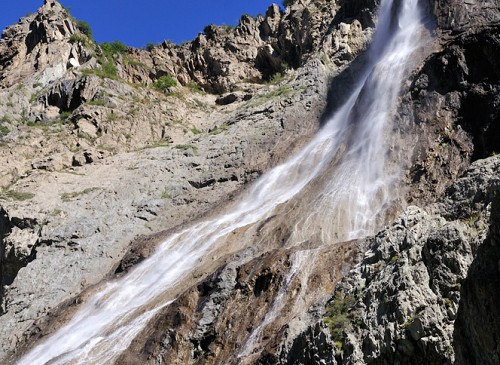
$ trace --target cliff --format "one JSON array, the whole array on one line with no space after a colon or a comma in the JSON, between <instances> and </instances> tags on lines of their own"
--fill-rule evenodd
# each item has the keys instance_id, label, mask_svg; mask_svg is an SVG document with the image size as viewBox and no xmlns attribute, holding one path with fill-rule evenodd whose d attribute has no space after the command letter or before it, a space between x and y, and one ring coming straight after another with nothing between
<instances>
[{"instance_id":1,"label":"cliff","mask_svg":"<svg viewBox=\"0 0 500 365\"><path fill-rule=\"evenodd\" d=\"M0 43L0 271L0 362L12 363L36 341L59 329L88 297L108 280L120 277L149 256L166 236L189 224L225 211L252 181L302 147L339 106L363 64L377 21L378 1L298 0L284 11L274 4L260 17L243 16L235 29L210 25L195 40L179 46L166 42L147 50L115 48L96 44L57 1L46 0L40 10L3 31ZM432 40L414 56L411 73L406 75L395 118L385 142L388 148L388 173L402 169L393 204L372 236L347 242L327 241L316 231L299 245L290 245L295 221L308 201L307 193L288 210L284 208L260 226L235 232L227 249L196 270L168 306L158 312L115 362L122 364L247 363L270 364L495 364L499 362L496 298L498 294L498 192L500 188L500 158L499 94L500 6L497 1L421 1ZM248 242L248 249L230 251L242 241ZM167 75L168 86L160 86Z\"/></svg>"}]
</instances>

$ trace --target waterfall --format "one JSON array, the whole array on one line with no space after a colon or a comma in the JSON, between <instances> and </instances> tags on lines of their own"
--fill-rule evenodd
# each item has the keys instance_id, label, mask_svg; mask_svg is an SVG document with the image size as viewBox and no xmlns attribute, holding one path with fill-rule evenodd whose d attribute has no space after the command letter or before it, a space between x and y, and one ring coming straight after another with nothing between
<instances>
[{"instance_id":1,"label":"waterfall","mask_svg":"<svg viewBox=\"0 0 500 365\"><path fill-rule=\"evenodd\" d=\"M301 151L281 165L274 168L262 176L227 213L200 222L172 235L161 244L153 255L122 277L108 283L82 305L70 321L35 347L20 360L17 364L99 364L112 363L140 332L155 313L172 302L188 284L197 282L193 278L196 269L224 255L240 251L252 243L249 239L237 243L229 239L231 233L245 231L254 224L269 218L290 201L307 201L307 206L298 218L288 245L301 243L311 232L320 232L325 244L358 237L374 232L377 220L395 197L391 192L396 175L385 173L386 147L384 141L387 123L391 120L408 60L419 44L422 20L418 7L418 0L382 0L379 16L378 27L367 55L367 62L348 100ZM312 186L320 187L307 194L303 193ZM280 306L277 302L274 306L279 310Z\"/></svg>"}]
</instances>

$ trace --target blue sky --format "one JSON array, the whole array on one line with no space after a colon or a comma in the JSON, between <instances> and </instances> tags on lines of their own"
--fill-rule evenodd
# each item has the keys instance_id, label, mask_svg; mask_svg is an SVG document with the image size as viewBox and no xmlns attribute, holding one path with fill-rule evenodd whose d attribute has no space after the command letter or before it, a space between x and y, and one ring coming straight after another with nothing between
<instances>
[{"instance_id":1,"label":"blue sky","mask_svg":"<svg viewBox=\"0 0 500 365\"><path fill-rule=\"evenodd\" d=\"M144 46L149 42L156 44L168 39L176 43L191 40L209 24L220 24L236 25L241 15L246 13L254 16L260 13L264 14L268 6L272 4L273 0L144 0L140 1L96 0L60 0L61 4L70 8L73 16L78 19L85 20L91 25L95 39L100 43L107 41L119 40L128 45L138 47ZM19 18L36 11L43 4L43 0L0 0L0 27L3 31L6 26L16 23ZM274 0L275 4L282 2Z\"/></svg>"}]
</instances>

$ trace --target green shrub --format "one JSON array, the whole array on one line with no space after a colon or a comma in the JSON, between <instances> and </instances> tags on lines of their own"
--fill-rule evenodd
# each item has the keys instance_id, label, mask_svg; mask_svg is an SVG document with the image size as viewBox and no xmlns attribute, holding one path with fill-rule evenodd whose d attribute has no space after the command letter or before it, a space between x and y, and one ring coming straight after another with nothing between
<instances>
[{"instance_id":1,"label":"green shrub","mask_svg":"<svg viewBox=\"0 0 500 365\"><path fill-rule=\"evenodd\" d=\"M274 74L270 80L269 83L275 85L279 83L283 80L283 76L281 72L278 72Z\"/></svg>"},{"instance_id":2,"label":"green shrub","mask_svg":"<svg viewBox=\"0 0 500 365\"><path fill-rule=\"evenodd\" d=\"M235 27L235 26L230 24L228 25L223 23L221 26L224 30L229 31L233 30Z\"/></svg>"},{"instance_id":3,"label":"green shrub","mask_svg":"<svg viewBox=\"0 0 500 365\"><path fill-rule=\"evenodd\" d=\"M332 339L335 341L341 341L343 337L343 331L350 326L350 321L348 317L348 312L350 308L354 305L355 301L354 295L350 294L346 294L342 292L338 291L336 293L334 301L326 308L325 316L323 320L328 325L331 335Z\"/></svg>"},{"instance_id":4,"label":"green shrub","mask_svg":"<svg viewBox=\"0 0 500 365\"><path fill-rule=\"evenodd\" d=\"M92 39L92 30L89 24L86 22L82 20L77 20L76 23L78 30L89 38Z\"/></svg>"},{"instance_id":5,"label":"green shrub","mask_svg":"<svg viewBox=\"0 0 500 365\"><path fill-rule=\"evenodd\" d=\"M10 131L10 129L3 125L0 125L0 136L6 136Z\"/></svg>"},{"instance_id":6,"label":"green shrub","mask_svg":"<svg viewBox=\"0 0 500 365\"><path fill-rule=\"evenodd\" d=\"M148 42L146 46L146 50L151 52L155 47L155 45L153 43L149 42Z\"/></svg>"},{"instance_id":7,"label":"green shrub","mask_svg":"<svg viewBox=\"0 0 500 365\"><path fill-rule=\"evenodd\" d=\"M390 264L395 264L400 259L400 255L398 254L396 254L390 258L389 263Z\"/></svg>"},{"instance_id":8,"label":"green shrub","mask_svg":"<svg viewBox=\"0 0 500 365\"><path fill-rule=\"evenodd\" d=\"M171 76L167 74L168 75L164 75L157 79L154 83L154 87L158 90L164 92L165 92L170 88L176 86L177 84L176 80Z\"/></svg>"},{"instance_id":9,"label":"green shrub","mask_svg":"<svg viewBox=\"0 0 500 365\"><path fill-rule=\"evenodd\" d=\"M128 47L123 43L119 41L116 41L112 42L106 42L101 44L100 46L103 51L103 52L108 59L110 59L116 54L121 54L125 53Z\"/></svg>"},{"instance_id":10,"label":"green shrub","mask_svg":"<svg viewBox=\"0 0 500 365\"><path fill-rule=\"evenodd\" d=\"M146 68L147 66L143 63L126 55L123 58L123 62L131 66Z\"/></svg>"},{"instance_id":11,"label":"green shrub","mask_svg":"<svg viewBox=\"0 0 500 365\"><path fill-rule=\"evenodd\" d=\"M182 151L187 151L190 149L193 151L194 155L198 156L198 147L190 144L183 144L181 145L177 145L173 148L175 148Z\"/></svg>"},{"instance_id":12,"label":"green shrub","mask_svg":"<svg viewBox=\"0 0 500 365\"><path fill-rule=\"evenodd\" d=\"M112 111L109 113L108 114L106 120L109 122L113 122L119 119L119 116Z\"/></svg>"},{"instance_id":13,"label":"green shrub","mask_svg":"<svg viewBox=\"0 0 500 365\"><path fill-rule=\"evenodd\" d=\"M96 74L102 77L106 77L109 78L114 79L117 77L117 73L118 71L116 66L113 61L106 61L101 64L101 70L99 70Z\"/></svg>"},{"instance_id":14,"label":"green shrub","mask_svg":"<svg viewBox=\"0 0 500 365\"><path fill-rule=\"evenodd\" d=\"M94 106L105 106L105 100L98 98L91 100L86 103L87 105Z\"/></svg>"},{"instance_id":15,"label":"green shrub","mask_svg":"<svg viewBox=\"0 0 500 365\"><path fill-rule=\"evenodd\" d=\"M88 41L89 40L85 37L77 33L75 33L70 36L69 42L73 44L77 43L81 43L85 45L87 45Z\"/></svg>"},{"instance_id":16,"label":"green shrub","mask_svg":"<svg viewBox=\"0 0 500 365\"><path fill-rule=\"evenodd\" d=\"M288 70L290 69L290 68L289 64L285 61L283 61L282 63L281 61L280 68L281 72L284 73Z\"/></svg>"},{"instance_id":17,"label":"green shrub","mask_svg":"<svg viewBox=\"0 0 500 365\"><path fill-rule=\"evenodd\" d=\"M193 92L201 93L202 94L206 94L204 90L203 90L199 84L194 81L191 81L186 85L189 90Z\"/></svg>"},{"instance_id":18,"label":"green shrub","mask_svg":"<svg viewBox=\"0 0 500 365\"><path fill-rule=\"evenodd\" d=\"M217 26L214 24L210 24L206 26L205 26L203 30L203 33L208 36L209 35L213 33Z\"/></svg>"},{"instance_id":19,"label":"green shrub","mask_svg":"<svg viewBox=\"0 0 500 365\"><path fill-rule=\"evenodd\" d=\"M70 111L64 111L60 112L60 119L63 121L67 120L71 115L73 113Z\"/></svg>"},{"instance_id":20,"label":"green shrub","mask_svg":"<svg viewBox=\"0 0 500 365\"><path fill-rule=\"evenodd\" d=\"M63 193L61 196L61 200L64 202L68 202L83 195L85 195L97 190L99 188L93 187L91 188L87 188L82 191L76 192L67 193Z\"/></svg>"},{"instance_id":21,"label":"green shrub","mask_svg":"<svg viewBox=\"0 0 500 365\"><path fill-rule=\"evenodd\" d=\"M222 125L215 128L209 131L210 136L211 135L215 135L219 134L228 130L229 126L226 124L222 124Z\"/></svg>"},{"instance_id":22,"label":"green shrub","mask_svg":"<svg viewBox=\"0 0 500 365\"><path fill-rule=\"evenodd\" d=\"M279 69L273 74L271 75L269 80L268 82L275 85L279 83L283 80L284 76L290 68L289 64L287 62L283 61L280 65Z\"/></svg>"}]
</instances>

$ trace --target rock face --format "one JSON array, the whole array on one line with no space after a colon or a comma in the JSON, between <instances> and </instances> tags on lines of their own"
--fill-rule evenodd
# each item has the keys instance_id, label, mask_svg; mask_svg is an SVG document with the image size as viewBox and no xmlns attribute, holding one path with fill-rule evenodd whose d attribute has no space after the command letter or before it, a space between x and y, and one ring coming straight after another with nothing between
<instances>
[{"instance_id":1,"label":"rock face","mask_svg":"<svg viewBox=\"0 0 500 365\"><path fill-rule=\"evenodd\" d=\"M291 141L300 144L300 137L312 133L315 128L314 123L303 123L307 112L298 101L308 102L309 94L311 107L316 103L319 90L310 88L305 93L290 93L287 97L268 101L262 96L261 105L257 104L249 109L230 112L216 121L220 128L213 133L204 132L183 144L164 144L134 152L121 154L111 157L100 153L101 149L82 151L82 159L75 153L72 167L49 168L51 160L40 161L27 176L9 187L14 197L6 196L2 204L4 215L2 270L5 274L2 300L3 316L1 316L3 339L10 339L2 346L15 346L19 333L13 328L29 327L29 322L41 316L50 308L80 292L84 288L99 281L111 271L125 251L129 242L137 235L171 228L189 218L193 219L211 206L224 200L247 182L260 175L264 169L292 149ZM55 260L66 268L64 276L60 276L60 267L51 264ZM35 282L29 278L37 277L40 270L46 273ZM279 104L292 105L286 112ZM20 201L23 197L13 193L26 194L26 200ZM83 122L78 122L78 128L83 129ZM41 210L33 211L33 206L39 206ZM279 143L278 135L284 136Z\"/></svg>"},{"instance_id":2,"label":"rock face","mask_svg":"<svg viewBox=\"0 0 500 365\"><path fill-rule=\"evenodd\" d=\"M415 76L410 91L405 97L402 110L403 119L411 120L411 124L402 122L403 128L411 129L418 141L417 146L413 151L414 159L409 167L409 183L418 186L410 194L412 200L425 199L428 203L433 197L425 197L426 192L436 191L439 195L445 190L446 183L441 176L445 173L450 180L457 179L471 161L490 156L500 149L499 141L500 133L498 122L499 118L498 110L500 79L497 66L500 42L497 25L486 28L477 28L476 32L458 36L447 44L444 50L435 53L427 59L421 69Z\"/></svg>"},{"instance_id":3,"label":"rock face","mask_svg":"<svg viewBox=\"0 0 500 365\"><path fill-rule=\"evenodd\" d=\"M489 26L496 23L500 20L500 12L497 1L493 0L481 1L474 0L464 1L451 0L447 1L441 1L423 0L422 2L427 11L433 13L436 17L437 25L440 31L446 32L450 31L454 34L465 31L475 32L478 27Z\"/></svg>"},{"instance_id":4,"label":"rock face","mask_svg":"<svg viewBox=\"0 0 500 365\"><path fill-rule=\"evenodd\" d=\"M499 6L493 3L455 3L451 2L432 3L429 9L435 13L438 21L441 49L429 56L413 77L409 91L403 98L397 123L399 129L414 135L417 141L408 170L409 202L419 202L423 208L411 207L392 224L373 238L365 258L336 288L331 303L344 303L347 296L351 299L341 313L326 311L324 321L329 323L337 349L336 363L353 364L389 364L498 363L497 310L490 306L496 295L498 272L498 256L495 247L496 217L496 198L500 168L498 164L498 110L499 79L497 74ZM443 191L444 195L436 203L432 203ZM463 176L450 186L448 182ZM474 164L468 169L469 160ZM487 326L483 318L489 318Z\"/></svg>"},{"instance_id":5,"label":"rock face","mask_svg":"<svg viewBox=\"0 0 500 365\"><path fill-rule=\"evenodd\" d=\"M358 296L349 313L351 326L345 329L345 336L339 338L343 343L341 361L346 364L372 363L381 364L401 363L416 364L424 362L431 364L454 363L454 349L468 353L452 340L461 298L464 292L462 285L473 270L471 266L479 250L484 250L491 245L489 237L494 226L490 226L490 205L500 186L500 158L493 157L475 162L468 171L448 189L442 199L424 210L412 206L394 223L372 239L371 249L360 264L337 288L336 297L341 293L354 293Z\"/></svg>"},{"instance_id":6,"label":"rock face","mask_svg":"<svg viewBox=\"0 0 500 365\"><path fill-rule=\"evenodd\" d=\"M199 284L188 290L170 307L155 318L118 362L162 364L194 362L199 363L318 364L383 364L406 363L410 364L479 363L496 363L496 312L489 307L496 295L495 284L498 277L498 258L495 253L486 259L480 254L484 249L491 253L495 246L490 237L496 237L496 205L490 206L500 187L500 158L492 157L475 162L446 192L440 200L424 209L412 206L375 237L362 241L306 250L302 248L273 250L253 260L250 252L241 253ZM458 322L470 323L471 319L460 312L464 310L475 311L475 304L485 309L480 313L493 320L488 332L479 334L480 314L474 312L472 326L462 329L469 334L460 339ZM313 264L307 272L293 271L299 257ZM326 298L322 295L342 277L323 314ZM462 345L471 333L480 343ZM488 262L479 272L475 263L481 257ZM467 304L467 295L478 299L478 292L484 303L479 305L475 300ZM484 284L477 287L468 281L482 279ZM340 301L339 310L327 309ZM312 254L317 258L315 262L305 257ZM355 253L365 252L363 259ZM297 308L297 302L306 301ZM348 272L353 263L358 264ZM486 279L480 274L492 276ZM250 314L247 308L255 308Z\"/></svg>"},{"instance_id":7,"label":"rock face","mask_svg":"<svg viewBox=\"0 0 500 365\"><path fill-rule=\"evenodd\" d=\"M71 36L77 33L77 29L73 21L69 18L61 19L61 14L66 12L56 0L46 0L38 12L23 19L17 24L7 28L2 33L2 38L0 42L0 86L4 88L26 80L36 74L42 74L37 78L38 82L47 83L61 78L68 69L86 63L91 57L88 51L79 44L73 44L69 42Z\"/></svg>"},{"instance_id":8,"label":"rock face","mask_svg":"<svg viewBox=\"0 0 500 365\"><path fill-rule=\"evenodd\" d=\"M489 234L483 245L479 247L476 256L469 269L467 277L462 284L461 296L455 324L454 337L457 363L466 364L497 364L500 360L500 353L498 345L500 339L499 328L500 313L496 304L499 298L500 273L499 224L499 214L500 210L498 189L491 207Z\"/></svg>"},{"instance_id":9,"label":"rock face","mask_svg":"<svg viewBox=\"0 0 500 365\"><path fill-rule=\"evenodd\" d=\"M0 263L0 363L11 363L27 346L55 330L96 284L127 271L149 255L170 230L207 214L219 211L248 183L302 146L339 105L364 61L363 53L373 33L379 1L363 0L347 1L297 0L284 11L274 4L260 17L243 16L237 28L209 26L193 41L179 46L166 42L147 50L130 49L107 56L105 49L92 41L56 0L47 0L39 11L5 30L0 41ZM158 313L117 362L123 364L245 363L260 364L498 364L498 334L499 230L500 159L499 94L500 6L497 1L420 1L436 28L434 43L415 58L414 70L405 83L392 130L386 139L389 161L403 169L402 206L395 206L390 216L394 220L373 237L345 243L323 242L315 234L296 247L287 246L293 228L288 220L300 214L300 204L251 232L249 249L225 254L198 270L173 303ZM162 91L154 87L156 81L167 74L179 84Z\"/></svg>"},{"instance_id":10,"label":"rock face","mask_svg":"<svg viewBox=\"0 0 500 365\"><path fill-rule=\"evenodd\" d=\"M211 92L220 93L237 90L240 84L246 81L270 80L275 74L285 72L289 68L297 68L305 64L313 57L321 57L325 60L333 59L337 66L344 65L364 49L370 37L373 23L363 24L352 14L347 16L349 5L342 2L306 1L299 6L288 7L284 14L278 5L272 5L264 15L254 18L244 14L236 28L210 25L193 41L180 46L165 42L149 51L134 50L131 55L147 67L126 67L131 81L147 82L165 74L176 75L177 79L184 85L194 82ZM343 21L336 20L335 15L339 16Z\"/></svg>"}]
</instances>

